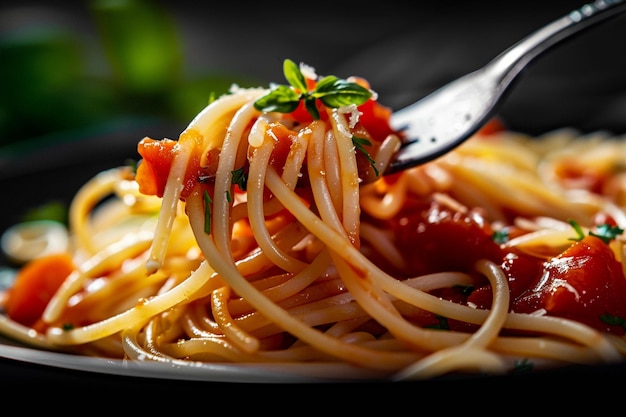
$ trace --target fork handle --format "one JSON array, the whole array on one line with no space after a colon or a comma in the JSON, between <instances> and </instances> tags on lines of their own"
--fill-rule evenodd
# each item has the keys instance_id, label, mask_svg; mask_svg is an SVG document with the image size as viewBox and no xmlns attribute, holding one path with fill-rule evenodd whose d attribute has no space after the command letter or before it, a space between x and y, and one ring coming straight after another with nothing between
<instances>
[{"instance_id":1,"label":"fork handle","mask_svg":"<svg viewBox=\"0 0 626 417\"><path fill-rule=\"evenodd\" d=\"M597 0L592 3L586 4L536 31L526 37L494 58L487 66L499 73L504 74L510 80L514 79L521 70L531 61L561 41L582 30L616 16L626 11L626 0Z\"/></svg>"}]
</instances>

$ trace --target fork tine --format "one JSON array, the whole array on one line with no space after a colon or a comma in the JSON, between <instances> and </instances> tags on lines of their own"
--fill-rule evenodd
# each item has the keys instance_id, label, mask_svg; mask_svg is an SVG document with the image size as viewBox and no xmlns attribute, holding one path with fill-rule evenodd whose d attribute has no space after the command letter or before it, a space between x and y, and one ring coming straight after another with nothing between
<instances>
[{"instance_id":1,"label":"fork tine","mask_svg":"<svg viewBox=\"0 0 626 417\"><path fill-rule=\"evenodd\" d=\"M496 112L513 83L527 66L537 57L560 42L602 22L626 12L626 2L622 0L596 0L539 29L505 51L481 68L447 84L419 101L392 114L391 123L392 127L405 133L404 143L396 153L383 175L390 174L425 163L450 151L477 132Z\"/></svg>"}]
</instances>

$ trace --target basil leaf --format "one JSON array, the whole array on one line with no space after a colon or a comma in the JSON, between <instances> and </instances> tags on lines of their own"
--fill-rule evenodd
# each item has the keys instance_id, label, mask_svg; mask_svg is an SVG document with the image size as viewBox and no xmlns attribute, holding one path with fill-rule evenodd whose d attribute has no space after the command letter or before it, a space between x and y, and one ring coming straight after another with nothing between
<instances>
[{"instance_id":1,"label":"basil leaf","mask_svg":"<svg viewBox=\"0 0 626 417\"><path fill-rule=\"evenodd\" d=\"M321 100L326 106L334 108L345 106L353 104L358 105L365 103L372 95L371 91L354 82L349 82L345 80L336 79L332 82L327 82L322 84L318 84L314 94L317 98Z\"/></svg>"},{"instance_id":2,"label":"basil leaf","mask_svg":"<svg viewBox=\"0 0 626 417\"><path fill-rule=\"evenodd\" d=\"M283 66L283 70L286 80L295 88L303 93L308 91L306 81L304 76L300 70L298 65L293 61L289 59L285 59Z\"/></svg>"},{"instance_id":3,"label":"basil leaf","mask_svg":"<svg viewBox=\"0 0 626 417\"><path fill-rule=\"evenodd\" d=\"M256 100L254 105L257 110L268 112L290 113L296 110L299 104L300 100L304 101L305 107L316 121L320 116L315 102L318 98L326 107L335 108L351 105L361 105L372 97L372 91L356 83L341 79L335 76L326 76L317 81L314 89L309 91L306 83L306 79L299 67L294 61L286 59L283 64L284 74L290 85L281 85L273 86L270 92Z\"/></svg>"},{"instance_id":4,"label":"basil leaf","mask_svg":"<svg viewBox=\"0 0 626 417\"><path fill-rule=\"evenodd\" d=\"M315 91L312 92L312 94L317 96L318 94L328 92L334 90L334 84L338 81L340 81L338 77L331 75L330 76L326 76L319 80L316 84Z\"/></svg>"},{"instance_id":5,"label":"basil leaf","mask_svg":"<svg viewBox=\"0 0 626 417\"><path fill-rule=\"evenodd\" d=\"M316 99L312 97L309 97L304 100L305 107L314 120L319 120L320 116L318 108L317 109Z\"/></svg>"},{"instance_id":6,"label":"basil leaf","mask_svg":"<svg viewBox=\"0 0 626 417\"><path fill-rule=\"evenodd\" d=\"M291 87L284 85L278 85L272 89L269 93L261 97L255 101L254 106L257 110L268 112L272 112L289 113L294 111L298 106L300 101L300 97Z\"/></svg>"}]
</instances>

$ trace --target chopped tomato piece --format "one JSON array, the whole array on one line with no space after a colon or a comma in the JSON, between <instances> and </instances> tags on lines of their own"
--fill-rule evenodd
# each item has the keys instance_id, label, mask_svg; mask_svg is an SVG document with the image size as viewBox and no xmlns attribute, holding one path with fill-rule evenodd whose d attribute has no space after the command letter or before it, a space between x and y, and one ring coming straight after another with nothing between
<instances>
[{"instance_id":1,"label":"chopped tomato piece","mask_svg":"<svg viewBox=\"0 0 626 417\"><path fill-rule=\"evenodd\" d=\"M7 314L10 318L26 326L32 326L39 320L51 298L75 267L70 255L66 253L49 255L33 260L20 270L13 285L10 289L4 306Z\"/></svg>"},{"instance_id":2,"label":"chopped tomato piece","mask_svg":"<svg viewBox=\"0 0 626 417\"><path fill-rule=\"evenodd\" d=\"M408 202L402 216L397 219L397 223L390 227L397 239L397 246L402 252L410 267L410 275L414 276L424 274L452 270L464 271L469 272L474 270L476 261L480 259L487 259L497 262L503 255L498 245L492 240L490 227L478 213L465 213L457 212L433 202L424 207L416 199L415 203Z\"/></svg>"},{"instance_id":3,"label":"chopped tomato piece","mask_svg":"<svg viewBox=\"0 0 626 417\"><path fill-rule=\"evenodd\" d=\"M391 109L374 100L371 99L358 107L359 111L363 114L359 117L359 121L376 142L382 142L389 134L398 133L391 128L389 122L391 115Z\"/></svg>"},{"instance_id":4,"label":"chopped tomato piece","mask_svg":"<svg viewBox=\"0 0 626 417\"><path fill-rule=\"evenodd\" d=\"M174 148L177 142L169 139L156 140L146 137L139 142L138 147L138 151L142 158L137 168L136 179L139 185L140 192L147 195L154 195L162 197L172 163L174 154Z\"/></svg>"},{"instance_id":5,"label":"chopped tomato piece","mask_svg":"<svg viewBox=\"0 0 626 417\"><path fill-rule=\"evenodd\" d=\"M597 237L588 235L545 264L540 282L514 301L513 310L520 312L532 312L543 307L547 314L571 319L584 323L599 330L620 335L624 334L625 330L622 326L609 325L600 318L606 314L622 319L626 318L626 280L621 265L616 259L609 246Z\"/></svg>"},{"instance_id":6,"label":"chopped tomato piece","mask_svg":"<svg viewBox=\"0 0 626 417\"><path fill-rule=\"evenodd\" d=\"M213 154L214 150L208 151L207 158L208 166L200 167L202 136L195 131L188 131L182 134L179 142L168 139L156 140L146 137L140 141L137 149L142 158L138 166L135 178L139 186L139 192L148 195L163 196L173 161L178 151L178 145L181 141L185 141L193 147L183 180L183 189L180 196L183 201L197 183L215 174L216 163L217 159Z\"/></svg>"},{"instance_id":7,"label":"chopped tomato piece","mask_svg":"<svg viewBox=\"0 0 626 417\"><path fill-rule=\"evenodd\" d=\"M566 318L586 324L600 331L623 336L626 331L623 326L616 324L626 320L626 279L620 263L609 246L598 237L590 235L575 243L560 254L547 260L531 256L512 249L504 250L492 240L492 229L486 221L476 214L463 214L439 206L435 203L421 203L417 200L407 202L406 209L396 217L387 221L387 226L396 236L396 244L409 265L408 277L434 272L455 270L473 273L476 260L487 259L501 265L508 279L511 298L511 310L520 313L533 313L543 308L547 315ZM435 292L440 297L463 304L467 303L482 309L490 309L492 302L492 292L489 283L483 278L476 276L473 283L475 288L470 294L465 294L464 289L453 289ZM450 328L461 330L472 327L448 319ZM384 260L373 257L373 261L384 267ZM393 271L401 280L404 273ZM433 323L419 323L423 325L432 325L435 321L433 316Z\"/></svg>"},{"instance_id":8,"label":"chopped tomato piece","mask_svg":"<svg viewBox=\"0 0 626 417\"><path fill-rule=\"evenodd\" d=\"M272 167L276 169L279 174L282 172L292 145L297 138L297 134L280 123L271 123L267 131L267 134L274 139L275 143L269 163Z\"/></svg>"}]
</instances>

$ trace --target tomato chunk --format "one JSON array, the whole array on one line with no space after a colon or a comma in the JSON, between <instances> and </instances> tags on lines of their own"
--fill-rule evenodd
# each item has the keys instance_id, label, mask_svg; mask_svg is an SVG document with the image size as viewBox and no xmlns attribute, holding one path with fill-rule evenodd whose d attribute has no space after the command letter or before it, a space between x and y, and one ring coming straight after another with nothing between
<instances>
[{"instance_id":1,"label":"tomato chunk","mask_svg":"<svg viewBox=\"0 0 626 417\"><path fill-rule=\"evenodd\" d=\"M389 123L391 115L391 109L382 105L378 102L371 99L358 107L362 114L359 119L359 121L376 142L381 142L390 134L398 134L398 132L392 129Z\"/></svg>"},{"instance_id":2,"label":"tomato chunk","mask_svg":"<svg viewBox=\"0 0 626 417\"><path fill-rule=\"evenodd\" d=\"M141 193L148 195L163 196L173 162L180 149L178 145L182 141L186 141L192 148L183 178L183 189L180 197L183 201L189 194L195 185L214 175L217 159L214 153L220 150L214 149L207 151L208 166L200 167L201 155L202 136L194 130L182 134L180 140L176 141L168 139L156 140L146 137L139 142L137 149L142 158L137 168L136 179Z\"/></svg>"},{"instance_id":3,"label":"tomato chunk","mask_svg":"<svg viewBox=\"0 0 626 417\"><path fill-rule=\"evenodd\" d=\"M174 148L177 142L170 139L156 140L146 137L139 142L138 147L138 151L142 158L137 168L136 179L139 185L140 192L147 195L154 195L162 197L173 160L174 152Z\"/></svg>"},{"instance_id":4,"label":"tomato chunk","mask_svg":"<svg viewBox=\"0 0 626 417\"><path fill-rule=\"evenodd\" d=\"M614 317L626 318L626 280L620 264L607 244L597 237L589 235L574 244L558 256L545 263L540 281L514 301L513 310L521 312L532 312L543 307L547 314L571 319L584 323L601 331L621 335L625 332L623 327L607 324L601 318L607 314Z\"/></svg>"},{"instance_id":5,"label":"tomato chunk","mask_svg":"<svg viewBox=\"0 0 626 417\"><path fill-rule=\"evenodd\" d=\"M40 318L52 297L64 281L75 268L74 264L70 255L65 253L49 255L33 260L20 270L13 285L9 291L4 307L8 316L13 320L27 326L33 326Z\"/></svg>"}]
</instances>

